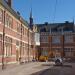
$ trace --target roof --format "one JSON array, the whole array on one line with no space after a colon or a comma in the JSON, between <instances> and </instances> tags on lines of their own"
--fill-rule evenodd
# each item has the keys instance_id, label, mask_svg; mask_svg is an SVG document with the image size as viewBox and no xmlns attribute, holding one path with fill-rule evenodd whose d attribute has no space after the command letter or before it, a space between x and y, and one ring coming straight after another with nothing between
<instances>
[{"instance_id":1,"label":"roof","mask_svg":"<svg viewBox=\"0 0 75 75\"><path fill-rule=\"evenodd\" d=\"M36 24L38 28L39 27L47 26L52 27L60 26L69 25L75 25L73 24L75 23L71 22L66 21L65 23L48 23L40 24Z\"/></svg>"},{"instance_id":2,"label":"roof","mask_svg":"<svg viewBox=\"0 0 75 75\"><path fill-rule=\"evenodd\" d=\"M70 29L71 30L73 30L74 24L75 23L71 22L66 21L65 23L51 23L47 24L49 23L40 24L36 24L39 32L41 30L47 32L45 31L50 31L50 27L52 30L58 31L57 30L63 29L61 28L66 28L66 27Z\"/></svg>"},{"instance_id":3,"label":"roof","mask_svg":"<svg viewBox=\"0 0 75 75\"><path fill-rule=\"evenodd\" d=\"M9 6L5 0L0 0L0 4L6 9L15 17L16 17L19 21L21 17L21 22L26 26L28 26L28 22L24 20L21 16L16 13L18 12L16 12Z\"/></svg>"}]
</instances>

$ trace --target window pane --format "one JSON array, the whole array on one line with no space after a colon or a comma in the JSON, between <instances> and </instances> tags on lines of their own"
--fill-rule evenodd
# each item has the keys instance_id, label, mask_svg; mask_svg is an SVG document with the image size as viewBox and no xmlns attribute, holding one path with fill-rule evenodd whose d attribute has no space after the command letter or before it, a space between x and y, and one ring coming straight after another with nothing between
<instances>
[{"instance_id":1,"label":"window pane","mask_svg":"<svg viewBox=\"0 0 75 75\"><path fill-rule=\"evenodd\" d=\"M0 33L0 41L2 41L2 35Z\"/></svg>"},{"instance_id":2,"label":"window pane","mask_svg":"<svg viewBox=\"0 0 75 75\"><path fill-rule=\"evenodd\" d=\"M12 28L13 26L13 20L10 16L9 18L9 27Z\"/></svg>"},{"instance_id":3,"label":"window pane","mask_svg":"<svg viewBox=\"0 0 75 75\"><path fill-rule=\"evenodd\" d=\"M3 20L3 12L1 8L0 10L0 22L4 21Z\"/></svg>"},{"instance_id":4,"label":"window pane","mask_svg":"<svg viewBox=\"0 0 75 75\"><path fill-rule=\"evenodd\" d=\"M73 37L74 36L69 35L65 36L64 41L66 43L72 43L73 41Z\"/></svg>"},{"instance_id":5,"label":"window pane","mask_svg":"<svg viewBox=\"0 0 75 75\"><path fill-rule=\"evenodd\" d=\"M57 44L55 43L60 43L60 36L52 36L52 43Z\"/></svg>"},{"instance_id":6,"label":"window pane","mask_svg":"<svg viewBox=\"0 0 75 75\"><path fill-rule=\"evenodd\" d=\"M18 22L17 25L17 32L21 33L21 26Z\"/></svg>"},{"instance_id":7,"label":"window pane","mask_svg":"<svg viewBox=\"0 0 75 75\"><path fill-rule=\"evenodd\" d=\"M16 41L16 45L19 46L19 41Z\"/></svg>"},{"instance_id":8,"label":"window pane","mask_svg":"<svg viewBox=\"0 0 75 75\"><path fill-rule=\"evenodd\" d=\"M6 16L5 23L8 28L9 25L9 17L7 13Z\"/></svg>"},{"instance_id":9,"label":"window pane","mask_svg":"<svg viewBox=\"0 0 75 75\"><path fill-rule=\"evenodd\" d=\"M12 17L7 14L6 15L6 19L5 23L7 27L12 28L13 26L13 21Z\"/></svg>"},{"instance_id":10,"label":"window pane","mask_svg":"<svg viewBox=\"0 0 75 75\"><path fill-rule=\"evenodd\" d=\"M11 38L7 36L5 38L5 55L7 56L11 56L12 54L12 38Z\"/></svg>"}]
</instances>

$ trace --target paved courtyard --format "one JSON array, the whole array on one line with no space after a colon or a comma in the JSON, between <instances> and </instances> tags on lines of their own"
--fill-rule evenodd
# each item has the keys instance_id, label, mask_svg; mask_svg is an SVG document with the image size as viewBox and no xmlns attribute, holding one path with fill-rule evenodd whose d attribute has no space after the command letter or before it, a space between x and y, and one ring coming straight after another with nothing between
<instances>
[{"instance_id":1,"label":"paved courtyard","mask_svg":"<svg viewBox=\"0 0 75 75\"><path fill-rule=\"evenodd\" d=\"M47 69L50 67L53 67L51 66L43 66L43 64L47 64L45 65L50 64L54 64L50 62L46 63L47 62L29 62L31 63L21 64L23 65L16 64L18 65L14 64L13 66L6 66L6 69L5 70L1 70L0 68L0 75L30 75L37 72Z\"/></svg>"},{"instance_id":2,"label":"paved courtyard","mask_svg":"<svg viewBox=\"0 0 75 75\"><path fill-rule=\"evenodd\" d=\"M0 68L0 75L75 75L75 63L64 63L64 65L62 66L55 66L53 62L29 62L31 63L26 63L21 65L17 64L15 64L11 66L6 66L6 69L5 70L1 70Z\"/></svg>"},{"instance_id":3,"label":"paved courtyard","mask_svg":"<svg viewBox=\"0 0 75 75\"><path fill-rule=\"evenodd\" d=\"M33 75L75 75L75 63L66 63L62 66L54 66L47 69L41 72L42 71L32 74Z\"/></svg>"}]
</instances>

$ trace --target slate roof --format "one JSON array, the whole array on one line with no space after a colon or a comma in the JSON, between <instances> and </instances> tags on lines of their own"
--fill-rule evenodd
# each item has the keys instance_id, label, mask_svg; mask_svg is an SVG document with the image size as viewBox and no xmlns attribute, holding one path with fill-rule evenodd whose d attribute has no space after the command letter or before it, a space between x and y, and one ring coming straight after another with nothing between
<instances>
[{"instance_id":1,"label":"slate roof","mask_svg":"<svg viewBox=\"0 0 75 75\"><path fill-rule=\"evenodd\" d=\"M65 23L51 23L47 24L49 23L40 24L36 24L38 29L38 31L42 30L42 32L49 32L51 27L52 31L53 30L57 31L58 28L58 30L64 28L64 32L65 31L69 30L74 31L74 24L75 23L66 21ZM68 29L65 29L66 28Z\"/></svg>"},{"instance_id":2,"label":"slate roof","mask_svg":"<svg viewBox=\"0 0 75 75\"><path fill-rule=\"evenodd\" d=\"M5 0L0 0L0 4L6 9L15 17L19 20L20 20L20 17L22 22L25 26L29 27L28 26L28 22L21 17L21 16L16 13L18 12L16 12L9 6Z\"/></svg>"}]
</instances>

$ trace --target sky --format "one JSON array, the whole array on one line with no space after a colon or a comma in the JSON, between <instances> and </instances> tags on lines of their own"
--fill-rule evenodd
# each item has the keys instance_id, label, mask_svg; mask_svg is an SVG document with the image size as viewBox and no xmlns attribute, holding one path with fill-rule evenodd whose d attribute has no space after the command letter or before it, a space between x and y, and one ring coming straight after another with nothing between
<instances>
[{"instance_id":1,"label":"sky","mask_svg":"<svg viewBox=\"0 0 75 75\"><path fill-rule=\"evenodd\" d=\"M32 12L34 23L34 24L38 24L46 22L52 23L69 21L72 22L75 18L75 0L57 0L57 5L56 2L56 0L12 0L13 3L12 6L15 11L19 11L21 16L27 21L29 22L30 10L32 7ZM55 3L56 5L56 12L55 11ZM55 19L54 17L55 14Z\"/></svg>"}]
</instances>

